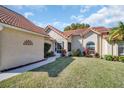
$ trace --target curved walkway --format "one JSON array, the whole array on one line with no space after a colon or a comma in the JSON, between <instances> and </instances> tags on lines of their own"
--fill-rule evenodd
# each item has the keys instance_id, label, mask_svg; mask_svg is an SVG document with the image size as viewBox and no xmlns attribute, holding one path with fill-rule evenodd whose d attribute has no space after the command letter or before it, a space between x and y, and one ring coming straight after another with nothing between
<instances>
[{"instance_id":1,"label":"curved walkway","mask_svg":"<svg viewBox=\"0 0 124 93\"><path fill-rule=\"evenodd\" d=\"M10 78L14 76L22 73L28 71L39 67L47 64L55 61L57 57L58 59L60 56L61 55L56 55L56 56L48 58L47 60L37 63L26 66L22 67L12 70L1 73L0 74L0 81Z\"/></svg>"}]
</instances>

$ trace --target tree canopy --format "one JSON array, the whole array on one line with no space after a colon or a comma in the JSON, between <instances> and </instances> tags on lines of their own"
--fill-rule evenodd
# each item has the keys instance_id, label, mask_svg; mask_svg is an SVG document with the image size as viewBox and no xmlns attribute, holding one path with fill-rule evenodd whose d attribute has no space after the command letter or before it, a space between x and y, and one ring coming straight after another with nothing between
<instances>
[{"instance_id":1,"label":"tree canopy","mask_svg":"<svg viewBox=\"0 0 124 93\"><path fill-rule=\"evenodd\" d=\"M64 29L64 31L74 30L79 29L87 28L91 26L88 24L81 23L83 24L77 23L73 23L69 26L66 26Z\"/></svg>"}]
</instances>

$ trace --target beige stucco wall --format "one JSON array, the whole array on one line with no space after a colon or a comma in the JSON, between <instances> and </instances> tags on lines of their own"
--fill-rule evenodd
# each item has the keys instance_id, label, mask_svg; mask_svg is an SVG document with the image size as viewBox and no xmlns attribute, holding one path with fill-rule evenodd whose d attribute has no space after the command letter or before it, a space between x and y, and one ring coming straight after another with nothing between
<instances>
[{"instance_id":1,"label":"beige stucco wall","mask_svg":"<svg viewBox=\"0 0 124 93\"><path fill-rule=\"evenodd\" d=\"M82 39L80 35L75 35L77 36L72 36L72 50L76 50L79 49L82 51L83 47L82 46Z\"/></svg>"},{"instance_id":2,"label":"beige stucco wall","mask_svg":"<svg viewBox=\"0 0 124 93\"><path fill-rule=\"evenodd\" d=\"M108 53L108 49L111 49L111 45L110 47L108 43L106 40L107 39L102 38L102 56L109 54Z\"/></svg>"},{"instance_id":3,"label":"beige stucco wall","mask_svg":"<svg viewBox=\"0 0 124 93\"><path fill-rule=\"evenodd\" d=\"M103 38L102 41L102 55L104 58L104 55L112 55L112 44L110 44L107 40ZM113 54L114 56L118 56L118 46L119 45L115 44L113 46Z\"/></svg>"},{"instance_id":4,"label":"beige stucco wall","mask_svg":"<svg viewBox=\"0 0 124 93\"><path fill-rule=\"evenodd\" d=\"M114 44L113 49L113 54L114 56L118 56L118 45L116 44Z\"/></svg>"},{"instance_id":5,"label":"beige stucco wall","mask_svg":"<svg viewBox=\"0 0 124 93\"><path fill-rule=\"evenodd\" d=\"M86 44L89 42L94 42L95 44L95 51L98 52L98 40L97 42L98 37L96 36L99 35L93 32L90 32L86 34L84 38L83 43L84 47L86 47Z\"/></svg>"},{"instance_id":6,"label":"beige stucco wall","mask_svg":"<svg viewBox=\"0 0 124 93\"><path fill-rule=\"evenodd\" d=\"M40 36L31 34L24 32L19 31L14 29L6 28L5 28L3 32L2 30L2 39L1 44L0 42L2 48L1 63L0 70L1 70L9 68L18 66L26 64L32 62L44 59L44 38ZM23 42L26 40L31 40L33 43L33 45L23 45Z\"/></svg>"},{"instance_id":7,"label":"beige stucco wall","mask_svg":"<svg viewBox=\"0 0 124 93\"><path fill-rule=\"evenodd\" d=\"M68 50L67 49L67 40L60 35L55 32L51 30L51 31L48 32L49 35L55 40L59 43L65 42L64 43L64 49Z\"/></svg>"},{"instance_id":8,"label":"beige stucco wall","mask_svg":"<svg viewBox=\"0 0 124 93\"><path fill-rule=\"evenodd\" d=\"M2 35L1 37L2 32L0 30L0 67L1 65L1 53L2 53L1 49L1 45Z\"/></svg>"}]
</instances>

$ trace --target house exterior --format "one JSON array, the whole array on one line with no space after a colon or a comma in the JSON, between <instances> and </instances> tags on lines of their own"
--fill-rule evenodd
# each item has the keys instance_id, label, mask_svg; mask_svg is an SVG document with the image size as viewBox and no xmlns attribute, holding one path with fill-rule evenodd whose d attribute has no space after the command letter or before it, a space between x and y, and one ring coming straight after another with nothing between
<instances>
[{"instance_id":1,"label":"house exterior","mask_svg":"<svg viewBox=\"0 0 124 93\"><path fill-rule=\"evenodd\" d=\"M98 54L102 57L104 57L104 55L110 55L108 54L116 56L120 55L124 55L124 44L123 42L121 43L116 44L112 45L107 41L108 33L110 30L109 28L103 27L93 27L82 29L73 30L64 32L62 32L55 28L49 25L49 26L46 27L45 30L48 34L49 35L55 39L56 41L54 45L55 45L55 47L54 51L59 53L59 50L63 49L62 48L66 50L67 51L67 55L71 54L73 50L74 51L78 49L79 49L83 52L86 48L88 48L90 53L91 54L100 53Z\"/></svg>"},{"instance_id":2,"label":"house exterior","mask_svg":"<svg viewBox=\"0 0 124 93\"><path fill-rule=\"evenodd\" d=\"M54 40L49 37L45 31L44 30L44 29L35 25L31 22L21 15L17 13L2 6L0 6L0 71L3 70L19 66L28 64L36 61L43 60L44 58L44 43L46 42L51 44L52 46L54 41ZM53 47L53 45L51 48L52 51Z\"/></svg>"},{"instance_id":3,"label":"house exterior","mask_svg":"<svg viewBox=\"0 0 124 93\"><path fill-rule=\"evenodd\" d=\"M51 44L51 47L49 51L53 51L55 53L61 53L61 49L65 49L67 52L67 56L71 54L74 51L78 49L79 49L83 52L84 50L88 48L90 53L90 54L94 55L95 53L99 53L99 54L102 58L104 55L108 55L108 54L117 56L118 55L124 55L124 42L112 45L107 42L108 33L110 29L105 27L93 27L82 29L73 30L65 32L63 32L50 25L48 25L45 29L37 26L23 16L9 9L2 6L0 6L0 71L16 67L32 63L33 62L40 61L44 59L44 43L48 43Z\"/></svg>"}]
</instances>

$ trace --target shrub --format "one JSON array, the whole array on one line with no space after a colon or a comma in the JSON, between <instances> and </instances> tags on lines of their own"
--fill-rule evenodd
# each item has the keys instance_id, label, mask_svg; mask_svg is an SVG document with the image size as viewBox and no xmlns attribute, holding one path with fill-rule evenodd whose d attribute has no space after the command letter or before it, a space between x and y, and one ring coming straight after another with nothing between
<instances>
[{"instance_id":1,"label":"shrub","mask_svg":"<svg viewBox=\"0 0 124 93\"><path fill-rule=\"evenodd\" d=\"M105 55L104 58L109 61L113 61L113 59L112 55Z\"/></svg>"},{"instance_id":2,"label":"shrub","mask_svg":"<svg viewBox=\"0 0 124 93\"><path fill-rule=\"evenodd\" d=\"M95 53L94 57L95 55L95 58L99 58L100 57L99 53Z\"/></svg>"},{"instance_id":3,"label":"shrub","mask_svg":"<svg viewBox=\"0 0 124 93\"><path fill-rule=\"evenodd\" d=\"M119 61L119 56L113 56L113 61Z\"/></svg>"},{"instance_id":4,"label":"shrub","mask_svg":"<svg viewBox=\"0 0 124 93\"><path fill-rule=\"evenodd\" d=\"M73 52L73 56L80 56L78 57L82 56L81 50L79 49L77 49L77 50Z\"/></svg>"},{"instance_id":5,"label":"shrub","mask_svg":"<svg viewBox=\"0 0 124 93\"><path fill-rule=\"evenodd\" d=\"M120 62L124 62L124 56L119 56L119 60Z\"/></svg>"},{"instance_id":6,"label":"shrub","mask_svg":"<svg viewBox=\"0 0 124 93\"><path fill-rule=\"evenodd\" d=\"M44 56L45 58L49 56L47 56L48 54L48 52L51 46L52 45L48 43L44 43Z\"/></svg>"},{"instance_id":7,"label":"shrub","mask_svg":"<svg viewBox=\"0 0 124 93\"><path fill-rule=\"evenodd\" d=\"M70 58L72 56L72 52L71 51L68 55Z\"/></svg>"},{"instance_id":8,"label":"shrub","mask_svg":"<svg viewBox=\"0 0 124 93\"><path fill-rule=\"evenodd\" d=\"M51 51L47 53L46 56L46 57L50 57L54 56L54 52L52 51Z\"/></svg>"},{"instance_id":9,"label":"shrub","mask_svg":"<svg viewBox=\"0 0 124 93\"><path fill-rule=\"evenodd\" d=\"M89 53L89 49L87 48L85 48L83 52L84 57L85 56L89 56L90 54Z\"/></svg>"},{"instance_id":10,"label":"shrub","mask_svg":"<svg viewBox=\"0 0 124 93\"><path fill-rule=\"evenodd\" d=\"M84 57L93 57L93 55L87 55Z\"/></svg>"},{"instance_id":11,"label":"shrub","mask_svg":"<svg viewBox=\"0 0 124 93\"><path fill-rule=\"evenodd\" d=\"M63 49L61 51L61 56L66 56L66 51L67 50Z\"/></svg>"}]
</instances>

